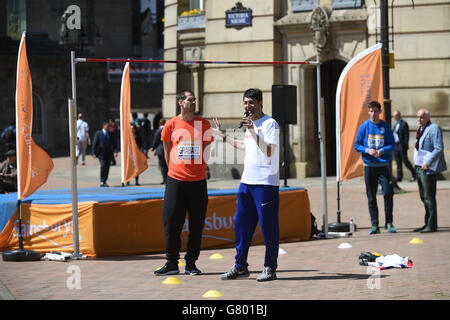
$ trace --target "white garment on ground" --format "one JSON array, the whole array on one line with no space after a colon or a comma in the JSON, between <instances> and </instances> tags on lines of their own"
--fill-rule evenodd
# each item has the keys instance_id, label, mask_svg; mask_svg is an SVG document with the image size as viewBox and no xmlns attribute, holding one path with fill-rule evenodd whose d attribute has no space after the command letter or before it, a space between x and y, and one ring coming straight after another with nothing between
<instances>
[{"instance_id":1,"label":"white garment on ground","mask_svg":"<svg viewBox=\"0 0 450 320\"><path fill-rule=\"evenodd\" d=\"M368 266L373 266L381 269L394 268L405 268L409 266L408 261L409 261L408 257L402 257L396 254L391 254L393 255L386 255L376 258L375 262L369 262Z\"/></svg>"},{"instance_id":2,"label":"white garment on ground","mask_svg":"<svg viewBox=\"0 0 450 320\"><path fill-rule=\"evenodd\" d=\"M270 158L265 155L258 146L256 142L253 138L250 132L246 130L244 141L245 147L244 169L241 180L242 183L253 185L268 185L279 186L279 135L280 131L278 123L272 118L265 114L263 117L253 122L253 126L256 133L266 144L270 144L277 147L272 148L272 154Z\"/></svg>"}]
</instances>

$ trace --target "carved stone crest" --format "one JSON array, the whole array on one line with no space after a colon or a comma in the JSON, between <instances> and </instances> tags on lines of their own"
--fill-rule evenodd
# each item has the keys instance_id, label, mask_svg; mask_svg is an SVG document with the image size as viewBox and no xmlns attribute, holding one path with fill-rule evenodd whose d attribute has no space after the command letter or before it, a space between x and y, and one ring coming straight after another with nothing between
<instances>
[{"instance_id":1,"label":"carved stone crest","mask_svg":"<svg viewBox=\"0 0 450 320\"><path fill-rule=\"evenodd\" d=\"M327 11L324 7L318 6L313 10L311 17L311 21L310 28L313 32L313 42L316 47L318 53L325 56L329 51L329 45L328 41L329 31L329 15Z\"/></svg>"}]
</instances>

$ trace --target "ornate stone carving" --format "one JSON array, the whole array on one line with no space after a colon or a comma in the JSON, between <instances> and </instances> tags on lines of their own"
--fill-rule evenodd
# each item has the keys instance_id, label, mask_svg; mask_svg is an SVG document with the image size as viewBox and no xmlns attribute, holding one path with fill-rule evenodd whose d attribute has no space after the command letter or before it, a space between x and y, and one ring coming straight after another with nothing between
<instances>
[{"instance_id":1,"label":"ornate stone carving","mask_svg":"<svg viewBox=\"0 0 450 320\"><path fill-rule=\"evenodd\" d=\"M318 53L321 55L326 55L329 51L329 15L327 11L324 7L318 6L313 11L311 15L311 19L310 28L313 32L313 41Z\"/></svg>"}]
</instances>

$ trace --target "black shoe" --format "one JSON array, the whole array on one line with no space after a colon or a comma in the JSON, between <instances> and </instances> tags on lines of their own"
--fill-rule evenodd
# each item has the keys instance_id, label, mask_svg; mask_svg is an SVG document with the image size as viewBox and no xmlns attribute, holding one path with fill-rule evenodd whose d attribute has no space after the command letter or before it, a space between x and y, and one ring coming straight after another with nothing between
<instances>
[{"instance_id":1,"label":"black shoe","mask_svg":"<svg viewBox=\"0 0 450 320\"><path fill-rule=\"evenodd\" d=\"M109 187L109 185L103 182L100 184L100 187Z\"/></svg>"},{"instance_id":2,"label":"black shoe","mask_svg":"<svg viewBox=\"0 0 450 320\"><path fill-rule=\"evenodd\" d=\"M154 271L154 274L158 276L172 275L179 274L180 271L179 270L178 265L174 266L170 266L167 264L164 265L164 266Z\"/></svg>"},{"instance_id":3,"label":"black shoe","mask_svg":"<svg viewBox=\"0 0 450 320\"><path fill-rule=\"evenodd\" d=\"M437 230L437 228L427 227L429 226L425 227L422 231L421 229L420 233L425 233L436 232Z\"/></svg>"},{"instance_id":4,"label":"black shoe","mask_svg":"<svg viewBox=\"0 0 450 320\"><path fill-rule=\"evenodd\" d=\"M426 225L423 226L419 228L414 229L413 232L419 232L426 228Z\"/></svg>"},{"instance_id":5,"label":"black shoe","mask_svg":"<svg viewBox=\"0 0 450 320\"><path fill-rule=\"evenodd\" d=\"M230 280L240 278L249 277L250 274L247 268L241 269L239 269L234 266L229 270L229 271L221 275L221 279L224 280Z\"/></svg>"},{"instance_id":6,"label":"black shoe","mask_svg":"<svg viewBox=\"0 0 450 320\"><path fill-rule=\"evenodd\" d=\"M196 264L191 264L193 265L186 265L185 272L185 274L190 275L200 275L202 272L194 265Z\"/></svg>"}]
</instances>

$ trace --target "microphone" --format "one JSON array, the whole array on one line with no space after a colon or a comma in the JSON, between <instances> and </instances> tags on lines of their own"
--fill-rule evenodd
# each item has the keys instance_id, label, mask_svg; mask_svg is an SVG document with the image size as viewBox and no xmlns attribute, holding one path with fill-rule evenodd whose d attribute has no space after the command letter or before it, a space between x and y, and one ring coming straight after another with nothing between
<instances>
[{"instance_id":1,"label":"microphone","mask_svg":"<svg viewBox=\"0 0 450 320\"><path fill-rule=\"evenodd\" d=\"M249 111L245 111L244 114L245 118L246 117L250 116L250 112ZM243 124L243 121L241 121L238 127L239 129L242 128Z\"/></svg>"}]
</instances>

